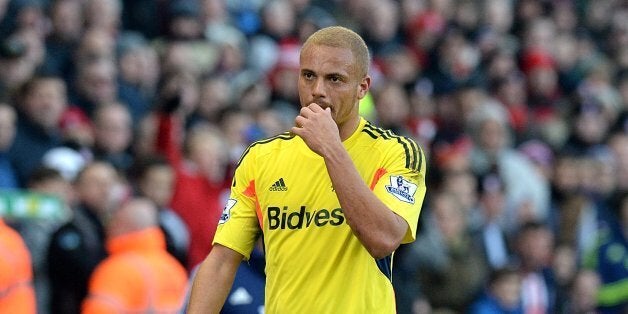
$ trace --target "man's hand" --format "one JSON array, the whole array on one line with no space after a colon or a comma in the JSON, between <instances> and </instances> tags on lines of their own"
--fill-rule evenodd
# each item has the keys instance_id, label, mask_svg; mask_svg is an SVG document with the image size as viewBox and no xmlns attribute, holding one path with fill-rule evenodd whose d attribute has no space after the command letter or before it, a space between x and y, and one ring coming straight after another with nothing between
<instances>
[{"instance_id":1,"label":"man's hand","mask_svg":"<svg viewBox=\"0 0 628 314\"><path fill-rule=\"evenodd\" d=\"M311 150L322 156L325 156L325 152L330 148L342 143L340 138L338 126L332 117L330 108L323 108L316 103L312 103L306 107L301 108L300 115L295 118L295 127L292 127L291 131L302 138Z\"/></svg>"}]
</instances>

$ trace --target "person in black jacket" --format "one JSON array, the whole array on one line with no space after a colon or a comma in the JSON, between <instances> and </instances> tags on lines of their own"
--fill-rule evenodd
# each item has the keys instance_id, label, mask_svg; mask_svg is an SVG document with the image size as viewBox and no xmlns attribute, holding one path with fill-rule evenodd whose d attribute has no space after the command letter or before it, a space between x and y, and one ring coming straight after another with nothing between
<instances>
[{"instance_id":1,"label":"person in black jacket","mask_svg":"<svg viewBox=\"0 0 628 314\"><path fill-rule=\"evenodd\" d=\"M74 210L72 219L54 232L52 236L48 251L48 271L52 293L50 308L50 313L80 313L80 306L86 294L89 277L96 265L106 257L104 241L105 236L103 223L109 213L122 200L121 179L112 164L100 161L96 161L89 164L78 174L74 184L78 199L78 204Z\"/></svg>"}]
</instances>

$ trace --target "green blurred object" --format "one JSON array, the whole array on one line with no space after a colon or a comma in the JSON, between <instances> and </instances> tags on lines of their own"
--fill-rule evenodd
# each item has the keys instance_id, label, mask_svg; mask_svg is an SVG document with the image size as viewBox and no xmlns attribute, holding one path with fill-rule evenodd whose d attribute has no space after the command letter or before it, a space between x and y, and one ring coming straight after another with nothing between
<instances>
[{"instance_id":1,"label":"green blurred object","mask_svg":"<svg viewBox=\"0 0 628 314\"><path fill-rule=\"evenodd\" d=\"M360 100L359 107L359 112L362 117L369 121L374 121L376 120L376 116L375 105L372 95L369 90L365 96L364 98Z\"/></svg>"},{"instance_id":2,"label":"green blurred object","mask_svg":"<svg viewBox=\"0 0 628 314\"><path fill-rule=\"evenodd\" d=\"M58 197L46 194L21 191L17 190L0 190L0 216L9 220L28 219L43 219L57 221L61 221L69 219L70 214L69 210L62 200Z\"/></svg>"}]
</instances>

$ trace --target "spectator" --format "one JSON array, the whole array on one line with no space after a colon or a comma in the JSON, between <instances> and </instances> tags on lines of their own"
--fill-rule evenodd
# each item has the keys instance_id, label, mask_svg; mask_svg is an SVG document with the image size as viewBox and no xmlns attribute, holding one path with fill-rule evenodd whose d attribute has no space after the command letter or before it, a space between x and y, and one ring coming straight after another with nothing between
<instances>
[{"instance_id":1,"label":"spectator","mask_svg":"<svg viewBox=\"0 0 628 314\"><path fill-rule=\"evenodd\" d=\"M131 177L135 179L135 186L137 194L148 199L154 203L158 209L158 215L159 225L165 236L167 251L176 258L182 265L187 266L187 257L189 249L190 237L187 226L180 216L171 209L170 205L174 191L175 183L175 174L174 170L167 160L159 155L154 155L137 161L135 165L131 170Z\"/></svg>"},{"instance_id":2,"label":"spectator","mask_svg":"<svg viewBox=\"0 0 628 314\"><path fill-rule=\"evenodd\" d=\"M450 311L459 312L465 310L481 291L483 285L488 275L489 268L480 248L478 241L472 236L461 204L455 195L448 191L435 193L430 200L431 215L423 219L428 219L423 236L418 237L416 244L412 246L411 261L404 261L414 264L415 271L419 276L406 278L399 280L409 280L418 279L418 287L435 311Z\"/></svg>"},{"instance_id":3,"label":"spectator","mask_svg":"<svg viewBox=\"0 0 628 314\"><path fill-rule=\"evenodd\" d=\"M79 173L74 183L78 205L74 208L72 219L54 232L51 238L47 256L52 294L50 313L78 313L82 302L87 293L87 285L89 277L96 265L106 257L105 245L104 222L111 210L121 198L121 179L113 166L105 162L97 161L89 164Z\"/></svg>"},{"instance_id":4,"label":"spectator","mask_svg":"<svg viewBox=\"0 0 628 314\"><path fill-rule=\"evenodd\" d=\"M504 217L505 203L505 185L497 173L490 173L481 177L478 184L479 196L479 208L482 218L482 222L477 231L482 240L482 248L488 262L493 270L503 268L512 262L513 255L511 239L509 234L503 228L501 221Z\"/></svg>"},{"instance_id":5,"label":"spectator","mask_svg":"<svg viewBox=\"0 0 628 314\"><path fill-rule=\"evenodd\" d=\"M616 219L600 232L597 247L592 250L586 262L586 266L590 269L595 270L600 276L601 283L597 301L599 311L602 313L624 313L628 308L628 271L625 266L628 256L628 194L624 192L617 196L614 208L616 209L615 214Z\"/></svg>"},{"instance_id":6,"label":"spectator","mask_svg":"<svg viewBox=\"0 0 628 314\"><path fill-rule=\"evenodd\" d=\"M471 134L474 144L470 157L472 170L477 175L483 175L495 170L504 182L506 194L506 201L504 227L507 233L511 234L522 224L530 220L547 220L549 213L549 190L548 181L535 171L531 163L520 153L513 148L509 136L508 124L505 111L500 104L490 100L481 105L472 112L467 125Z\"/></svg>"},{"instance_id":7,"label":"spectator","mask_svg":"<svg viewBox=\"0 0 628 314\"><path fill-rule=\"evenodd\" d=\"M16 222L16 228L23 238L31 254L31 259L33 270L33 284L36 294L38 313L48 313L51 293L48 270L48 260L47 255L49 240L56 229L69 220L71 207L75 204L71 183L55 169L43 166L34 170L28 182L25 196L32 196L33 204L31 209L37 209L41 214L35 217L25 217ZM59 199L58 206L54 206L35 201L38 194Z\"/></svg>"},{"instance_id":8,"label":"spectator","mask_svg":"<svg viewBox=\"0 0 628 314\"><path fill-rule=\"evenodd\" d=\"M20 235L5 223L1 216L0 219L0 307L3 312L31 314L37 313L36 307L35 292L32 285L33 274L30 254Z\"/></svg>"},{"instance_id":9,"label":"spectator","mask_svg":"<svg viewBox=\"0 0 628 314\"><path fill-rule=\"evenodd\" d=\"M143 67L156 67L156 64L149 64L150 47L142 34L134 32L123 32L118 36L116 52L118 62L119 84L119 90L120 98L130 101L126 104L131 114L133 121L138 121L150 111L150 101L152 100L148 93L150 90L150 83L143 81L148 78L146 74L149 71Z\"/></svg>"},{"instance_id":10,"label":"spectator","mask_svg":"<svg viewBox=\"0 0 628 314\"><path fill-rule=\"evenodd\" d=\"M77 73L73 90L72 99L72 103L86 113L90 118L94 118L94 111L99 107L103 105L113 103L118 100L118 84L116 78L117 74L115 65L112 59L95 56L91 58L99 58L99 59L82 62L79 62L77 66Z\"/></svg>"},{"instance_id":11,"label":"spectator","mask_svg":"<svg viewBox=\"0 0 628 314\"><path fill-rule=\"evenodd\" d=\"M168 10L169 13L167 23L167 34L170 40L180 40L187 41L200 39L202 35L203 29L201 18L201 9L197 1L193 0L178 0L174 1L171 1Z\"/></svg>"},{"instance_id":12,"label":"spectator","mask_svg":"<svg viewBox=\"0 0 628 314\"><path fill-rule=\"evenodd\" d=\"M121 26L122 4L122 0L88 0L84 2L85 22L87 28L101 29L109 33L113 36L117 35Z\"/></svg>"},{"instance_id":13,"label":"spectator","mask_svg":"<svg viewBox=\"0 0 628 314\"><path fill-rule=\"evenodd\" d=\"M158 216L156 207L152 201L141 198L131 198L114 211L106 227L107 240L106 246L110 255L98 265L90 279L88 295L83 303L82 312L86 314L111 312L124 313L130 312L143 313L155 312L160 313L176 313L182 308L186 291L187 275L184 267L177 262L171 255L167 253L164 236L158 226Z\"/></svg>"},{"instance_id":14,"label":"spectator","mask_svg":"<svg viewBox=\"0 0 628 314\"><path fill-rule=\"evenodd\" d=\"M600 281L599 274L594 271L585 269L580 271L576 274L567 305L563 313L573 313L577 314L596 313L600 313L597 309L597 297L600 291Z\"/></svg>"},{"instance_id":15,"label":"spectator","mask_svg":"<svg viewBox=\"0 0 628 314\"><path fill-rule=\"evenodd\" d=\"M526 313L551 313L555 311L556 299L556 291L553 272L551 270L551 262L554 237L550 229L545 225L535 222L528 222L521 226L516 235L515 244L516 254L519 260L519 267L521 275L521 297L523 308Z\"/></svg>"},{"instance_id":16,"label":"spectator","mask_svg":"<svg viewBox=\"0 0 628 314\"><path fill-rule=\"evenodd\" d=\"M493 270L488 280L487 287L485 293L472 304L468 313L473 314L524 314L521 302L521 297L520 293L521 287L521 280L519 272L516 268L508 267Z\"/></svg>"},{"instance_id":17,"label":"spectator","mask_svg":"<svg viewBox=\"0 0 628 314\"><path fill-rule=\"evenodd\" d=\"M18 126L15 139L8 155L16 169L20 186L24 187L32 171L38 167L44 154L50 149L62 144L62 140L59 127L60 119L67 106L66 86L63 80L54 76L35 76L22 86L19 91L17 103L18 115Z\"/></svg>"},{"instance_id":18,"label":"spectator","mask_svg":"<svg viewBox=\"0 0 628 314\"><path fill-rule=\"evenodd\" d=\"M0 102L0 189L14 189L18 188L18 180L15 168L6 154L13 143L16 132L16 128L17 116L14 108L8 104Z\"/></svg>"},{"instance_id":19,"label":"spectator","mask_svg":"<svg viewBox=\"0 0 628 314\"><path fill-rule=\"evenodd\" d=\"M175 170L176 176L175 190L171 203L172 208L186 222L190 235L190 245L187 269L191 270L206 257L212 247L212 240L217 226L230 184L229 163L227 148L220 130L200 125L191 130L186 134L184 143L178 143L183 131L178 115L162 112L159 118L159 126L157 140L158 151L165 155ZM180 104L170 104L175 110ZM178 97L171 101L177 102Z\"/></svg>"},{"instance_id":20,"label":"spectator","mask_svg":"<svg viewBox=\"0 0 628 314\"><path fill-rule=\"evenodd\" d=\"M133 121L130 113L126 106L119 103L109 103L101 106L94 111L94 158L101 160L105 160L112 164L115 168L122 172L126 172L131 166L133 162L133 157L129 151L131 147L133 132Z\"/></svg>"},{"instance_id":21,"label":"spectator","mask_svg":"<svg viewBox=\"0 0 628 314\"><path fill-rule=\"evenodd\" d=\"M64 78L64 81L69 82L75 71L73 60L73 54L81 38L83 23L83 15L82 4L80 0L55 0L50 3L49 13L51 29L45 40L46 54L42 67L42 71L56 75Z\"/></svg>"}]
</instances>

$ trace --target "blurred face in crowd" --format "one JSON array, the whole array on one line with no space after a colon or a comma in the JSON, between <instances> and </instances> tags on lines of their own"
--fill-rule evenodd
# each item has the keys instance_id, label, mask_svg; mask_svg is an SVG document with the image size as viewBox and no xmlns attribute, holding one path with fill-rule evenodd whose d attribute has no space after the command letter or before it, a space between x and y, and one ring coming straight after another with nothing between
<instances>
[{"instance_id":1,"label":"blurred face in crowd","mask_svg":"<svg viewBox=\"0 0 628 314\"><path fill-rule=\"evenodd\" d=\"M100 215L104 215L113 208L118 200L118 195L121 182L116 170L110 164L102 162L95 162L86 166L79 175L75 184L75 188L78 198L81 202Z\"/></svg>"},{"instance_id":2,"label":"blurred face in crowd","mask_svg":"<svg viewBox=\"0 0 628 314\"><path fill-rule=\"evenodd\" d=\"M616 164L616 176L618 188L624 190L628 190L628 134L620 132L618 132L611 137L608 142L610 148L613 154Z\"/></svg>"},{"instance_id":3,"label":"blurred face in crowd","mask_svg":"<svg viewBox=\"0 0 628 314\"><path fill-rule=\"evenodd\" d=\"M479 134L479 144L483 149L491 154L495 154L503 148L506 142L506 134L505 126L501 123L493 119L489 119L483 123L480 127Z\"/></svg>"},{"instance_id":4,"label":"blurred face in crowd","mask_svg":"<svg viewBox=\"0 0 628 314\"><path fill-rule=\"evenodd\" d=\"M155 202L158 206L163 207L168 206L174 190L175 174L172 168L168 165L156 165L150 167L139 181L139 188L143 195Z\"/></svg>"},{"instance_id":5,"label":"blurred face in crowd","mask_svg":"<svg viewBox=\"0 0 628 314\"><path fill-rule=\"evenodd\" d=\"M483 11L484 17L483 17L486 24L490 25L491 28L501 34L505 33L509 31L512 25L513 19L513 10L511 2L507 1L495 0L490 0L485 2L485 6Z\"/></svg>"},{"instance_id":6,"label":"blurred face in crowd","mask_svg":"<svg viewBox=\"0 0 628 314\"><path fill-rule=\"evenodd\" d=\"M132 122L130 114L126 107L118 103L113 103L98 109L95 114L94 123L95 142L97 147L109 153L116 153L125 151L131 143L132 139Z\"/></svg>"},{"instance_id":7,"label":"blurred face in crowd","mask_svg":"<svg viewBox=\"0 0 628 314\"><path fill-rule=\"evenodd\" d=\"M121 22L122 4L120 0L87 0L86 3L85 13L87 22L90 27L99 28L107 31L114 35L117 32Z\"/></svg>"},{"instance_id":8,"label":"blurred face in crowd","mask_svg":"<svg viewBox=\"0 0 628 314\"><path fill-rule=\"evenodd\" d=\"M143 68L146 64L144 60L145 56L144 49L141 47L136 47L127 52L119 58L118 62L119 66L119 72L121 77L127 82L137 86L141 86L141 83L144 78L143 75Z\"/></svg>"},{"instance_id":9,"label":"blurred face in crowd","mask_svg":"<svg viewBox=\"0 0 628 314\"><path fill-rule=\"evenodd\" d=\"M555 274L556 280L560 284L567 284L571 282L574 278L578 269L578 265L576 263L578 259L577 253L573 247L566 245L560 245L555 249L552 264L553 270Z\"/></svg>"},{"instance_id":10,"label":"blurred face in crowd","mask_svg":"<svg viewBox=\"0 0 628 314\"><path fill-rule=\"evenodd\" d=\"M582 112L578 115L573 123L575 136L577 137L587 144L597 144L604 140L610 127L609 122L601 110L595 109Z\"/></svg>"},{"instance_id":11,"label":"blurred face in crowd","mask_svg":"<svg viewBox=\"0 0 628 314\"><path fill-rule=\"evenodd\" d=\"M111 59L114 57L115 45L115 38L109 33L106 30L98 28L91 28L86 30L82 37L76 52L77 63L81 66L85 66L84 64L92 63L99 59Z\"/></svg>"},{"instance_id":12,"label":"blurred face in crowd","mask_svg":"<svg viewBox=\"0 0 628 314\"><path fill-rule=\"evenodd\" d=\"M547 266L551 259L553 244L553 236L550 230L544 227L542 227L535 229L527 230L522 233L518 241L518 251L522 262L522 266L527 270L535 271L543 267Z\"/></svg>"},{"instance_id":13,"label":"blurred face in crowd","mask_svg":"<svg viewBox=\"0 0 628 314\"><path fill-rule=\"evenodd\" d=\"M83 23L82 6L80 0L63 0L59 1L55 1L52 6L50 16L54 35L63 40L75 40L79 39L82 31Z\"/></svg>"},{"instance_id":14,"label":"blurred face in crowd","mask_svg":"<svg viewBox=\"0 0 628 314\"><path fill-rule=\"evenodd\" d=\"M51 178L32 184L28 189L36 192L53 195L58 197L63 200L66 205L70 207L74 205L76 196L72 187L72 185L61 176L57 177Z\"/></svg>"},{"instance_id":15,"label":"blurred face in crowd","mask_svg":"<svg viewBox=\"0 0 628 314\"><path fill-rule=\"evenodd\" d=\"M497 219L501 216L504 211L505 205L505 193L503 186L497 186L493 187L489 187L485 188L480 198L481 203L483 206L484 214L486 217L487 221L491 221Z\"/></svg>"},{"instance_id":16,"label":"blurred face in crowd","mask_svg":"<svg viewBox=\"0 0 628 314\"><path fill-rule=\"evenodd\" d=\"M387 79L402 84L408 84L413 82L418 76L421 70L419 62L410 50L403 47L398 48L384 56L382 60L384 62L383 66Z\"/></svg>"},{"instance_id":17,"label":"blurred face in crowd","mask_svg":"<svg viewBox=\"0 0 628 314\"><path fill-rule=\"evenodd\" d=\"M458 240L463 236L466 224L461 206L455 195L448 193L442 193L437 196L433 202L433 210L438 228L446 241L450 242Z\"/></svg>"},{"instance_id":18,"label":"blurred face in crowd","mask_svg":"<svg viewBox=\"0 0 628 314\"><path fill-rule=\"evenodd\" d=\"M400 126L404 125L410 114L410 104L405 90L399 84L390 84L385 86L374 94L377 113L379 123L385 126Z\"/></svg>"},{"instance_id":19,"label":"blurred face in crowd","mask_svg":"<svg viewBox=\"0 0 628 314\"><path fill-rule=\"evenodd\" d=\"M491 291L500 302L503 305L507 308L516 308L520 301L521 279L519 275L515 273L510 273L504 275L500 278L495 281L491 286Z\"/></svg>"},{"instance_id":20,"label":"blurred face in crowd","mask_svg":"<svg viewBox=\"0 0 628 314\"><path fill-rule=\"evenodd\" d=\"M461 203L461 206L466 209L472 209L477 203L478 198L477 189L477 181L473 174L466 168L451 170L446 173L443 183L443 190L455 194ZM460 159L469 160L463 154Z\"/></svg>"},{"instance_id":21,"label":"blurred face in crowd","mask_svg":"<svg viewBox=\"0 0 628 314\"><path fill-rule=\"evenodd\" d=\"M574 310L580 313L595 313L598 301L597 300L598 293L601 285L599 276L596 272L589 270L583 270L578 273L574 281L573 285L571 298L574 303Z\"/></svg>"},{"instance_id":22,"label":"blurred face in crowd","mask_svg":"<svg viewBox=\"0 0 628 314\"><path fill-rule=\"evenodd\" d=\"M28 117L41 126L46 129L52 129L57 128L60 118L67 106L67 100L65 83L59 78L46 78L36 79L31 88L23 97L21 108Z\"/></svg>"},{"instance_id":23,"label":"blurred face in crowd","mask_svg":"<svg viewBox=\"0 0 628 314\"><path fill-rule=\"evenodd\" d=\"M140 159L143 157L153 155L155 152L155 142L157 130L157 123L155 115L151 113L141 118L136 128L136 132L134 138L132 150L136 158Z\"/></svg>"},{"instance_id":24,"label":"blurred face in crowd","mask_svg":"<svg viewBox=\"0 0 628 314\"><path fill-rule=\"evenodd\" d=\"M263 9L262 16L262 20L265 30L271 35L277 38L282 38L291 34L294 30L296 26L295 21L295 13L291 3L287 0L276 0L272 1L269 1Z\"/></svg>"},{"instance_id":25,"label":"blurred face in crowd","mask_svg":"<svg viewBox=\"0 0 628 314\"><path fill-rule=\"evenodd\" d=\"M575 157L563 156L557 159L554 172L553 171L552 183L557 190L561 192L574 192L579 186L579 161Z\"/></svg>"},{"instance_id":26,"label":"blurred face in crowd","mask_svg":"<svg viewBox=\"0 0 628 314\"><path fill-rule=\"evenodd\" d=\"M365 23L364 26L370 37L379 42L387 42L395 38L397 34L399 17L400 17L399 10L399 5L397 1L387 0L382 1L372 1L366 6L367 10L366 15L370 21L378 21L371 23Z\"/></svg>"},{"instance_id":27,"label":"blurred face in crowd","mask_svg":"<svg viewBox=\"0 0 628 314\"><path fill-rule=\"evenodd\" d=\"M116 68L112 60L106 59L101 59L97 61L90 62L80 69L79 82L78 82L82 95L95 104L104 104L113 102L116 100L117 96Z\"/></svg>"},{"instance_id":28,"label":"blurred face in crowd","mask_svg":"<svg viewBox=\"0 0 628 314\"><path fill-rule=\"evenodd\" d=\"M231 87L225 78L214 77L216 78L211 78L201 83L200 96L198 110L199 114L211 121L215 121L218 117L219 112L228 106L231 95Z\"/></svg>"},{"instance_id":29,"label":"blurred face in crowd","mask_svg":"<svg viewBox=\"0 0 628 314\"><path fill-rule=\"evenodd\" d=\"M218 22L222 21L229 16L229 12L227 12L226 1L222 0L201 0L202 13L203 19L205 23Z\"/></svg>"},{"instance_id":30,"label":"blurred face in crowd","mask_svg":"<svg viewBox=\"0 0 628 314\"><path fill-rule=\"evenodd\" d=\"M11 147L15 135L16 129L16 114L14 109L9 105L4 103L0 103L0 152L7 150Z\"/></svg>"},{"instance_id":31,"label":"blurred face in crowd","mask_svg":"<svg viewBox=\"0 0 628 314\"><path fill-rule=\"evenodd\" d=\"M217 129L209 129L199 128L191 132L188 136L186 145L187 149L188 157L197 166L199 171L207 177L210 181L220 183L225 177L226 166L228 161L228 154L226 146L223 140L223 134Z\"/></svg>"}]
</instances>

